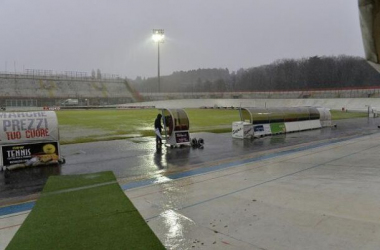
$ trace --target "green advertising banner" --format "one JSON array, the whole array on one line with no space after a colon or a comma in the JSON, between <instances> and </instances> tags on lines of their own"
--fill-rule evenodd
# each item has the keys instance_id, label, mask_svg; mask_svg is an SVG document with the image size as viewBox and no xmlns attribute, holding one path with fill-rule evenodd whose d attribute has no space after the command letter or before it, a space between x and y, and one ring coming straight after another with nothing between
<instances>
[{"instance_id":1,"label":"green advertising banner","mask_svg":"<svg viewBox=\"0 0 380 250\"><path fill-rule=\"evenodd\" d=\"M284 123L271 123L270 125L272 134L280 133L284 133L286 132L286 128Z\"/></svg>"}]
</instances>

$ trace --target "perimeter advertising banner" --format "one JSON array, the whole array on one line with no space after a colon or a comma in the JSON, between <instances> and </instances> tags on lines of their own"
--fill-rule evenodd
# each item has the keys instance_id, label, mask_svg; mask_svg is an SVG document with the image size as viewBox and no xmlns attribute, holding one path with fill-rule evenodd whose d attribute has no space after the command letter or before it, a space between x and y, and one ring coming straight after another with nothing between
<instances>
[{"instance_id":1,"label":"perimeter advertising banner","mask_svg":"<svg viewBox=\"0 0 380 250\"><path fill-rule=\"evenodd\" d=\"M249 138L252 136L253 136L252 124L251 124L247 122L243 122L239 121L240 122L233 122L232 127L232 137L235 138L241 138L239 139Z\"/></svg>"},{"instance_id":2,"label":"perimeter advertising banner","mask_svg":"<svg viewBox=\"0 0 380 250\"><path fill-rule=\"evenodd\" d=\"M16 144L20 144L30 142L53 141L59 141L58 124L56 115L54 111L37 111L35 112L4 112L0 113L0 145Z\"/></svg>"},{"instance_id":3,"label":"perimeter advertising banner","mask_svg":"<svg viewBox=\"0 0 380 250\"><path fill-rule=\"evenodd\" d=\"M286 133L286 130L285 123L271 123L270 125L272 134L282 133Z\"/></svg>"},{"instance_id":4,"label":"perimeter advertising banner","mask_svg":"<svg viewBox=\"0 0 380 250\"><path fill-rule=\"evenodd\" d=\"M58 163L59 157L59 147L58 142L46 142L42 143L25 144L13 145L2 146L2 165L10 167L7 169L12 169L12 167L22 167L42 165Z\"/></svg>"},{"instance_id":5,"label":"perimeter advertising banner","mask_svg":"<svg viewBox=\"0 0 380 250\"><path fill-rule=\"evenodd\" d=\"M258 124L260 125L255 125L253 126L254 134L257 137L268 135L272 134L271 133L271 128L269 124Z\"/></svg>"},{"instance_id":6,"label":"perimeter advertising banner","mask_svg":"<svg viewBox=\"0 0 380 250\"><path fill-rule=\"evenodd\" d=\"M185 131L187 132L175 132L175 137L176 143L186 143L190 142L190 139L189 132Z\"/></svg>"}]
</instances>

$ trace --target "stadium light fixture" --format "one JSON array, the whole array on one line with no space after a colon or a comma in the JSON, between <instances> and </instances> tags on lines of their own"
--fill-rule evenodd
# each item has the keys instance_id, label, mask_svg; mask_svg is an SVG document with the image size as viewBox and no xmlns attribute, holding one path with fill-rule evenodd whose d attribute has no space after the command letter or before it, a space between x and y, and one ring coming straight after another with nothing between
<instances>
[{"instance_id":1,"label":"stadium light fixture","mask_svg":"<svg viewBox=\"0 0 380 250\"><path fill-rule=\"evenodd\" d=\"M164 30L162 29L153 29L152 40L157 43L158 49L158 92L160 92L160 43L163 43L164 41L165 36L164 35Z\"/></svg>"},{"instance_id":2,"label":"stadium light fixture","mask_svg":"<svg viewBox=\"0 0 380 250\"><path fill-rule=\"evenodd\" d=\"M153 29L153 33L152 37L153 41L159 43L163 43L164 41L164 30L162 29Z\"/></svg>"}]
</instances>

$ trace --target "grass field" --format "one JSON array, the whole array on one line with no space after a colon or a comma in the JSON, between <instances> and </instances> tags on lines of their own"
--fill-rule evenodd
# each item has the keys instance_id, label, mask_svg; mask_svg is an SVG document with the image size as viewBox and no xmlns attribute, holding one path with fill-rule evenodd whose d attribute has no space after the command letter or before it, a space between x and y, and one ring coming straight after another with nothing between
<instances>
[{"instance_id":1,"label":"grass field","mask_svg":"<svg viewBox=\"0 0 380 250\"><path fill-rule=\"evenodd\" d=\"M57 112L60 129L61 139L61 144L88 142L95 141L121 139L130 137L149 136L154 136L153 126L154 121L159 111L156 109L143 109L139 110L67 110ZM190 119L190 132L210 132L219 133L231 131L232 122L241 120L238 110L216 109L185 109ZM363 117L367 117L367 113L356 113L336 111L332 111L333 120Z\"/></svg>"},{"instance_id":2,"label":"grass field","mask_svg":"<svg viewBox=\"0 0 380 250\"><path fill-rule=\"evenodd\" d=\"M368 117L368 114L365 112L347 112L335 111L331 111L332 116L332 120L349 119L355 118L359 118Z\"/></svg>"}]
</instances>

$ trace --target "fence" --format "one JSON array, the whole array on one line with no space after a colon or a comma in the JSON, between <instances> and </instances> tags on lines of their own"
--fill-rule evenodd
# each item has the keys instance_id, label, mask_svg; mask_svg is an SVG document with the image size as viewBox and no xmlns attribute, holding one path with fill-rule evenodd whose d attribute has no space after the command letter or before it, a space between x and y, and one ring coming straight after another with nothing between
<instances>
[{"instance_id":1,"label":"fence","mask_svg":"<svg viewBox=\"0 0 380 250\"><path fill-rule=\"evenodd\" d=\"M12 72L6 71L0 72L0 78L14 78L25 79L25 78L32 79L51 79L56 80L60 79L60 80L64 79L87 80L103 80L101 79L108 80L123 80L119 75L115 74L102 74L98 77L91 75L86 72L70 71L58 72L50 70L25 69L24 72Z\"/></svg>"}]
</instances>

